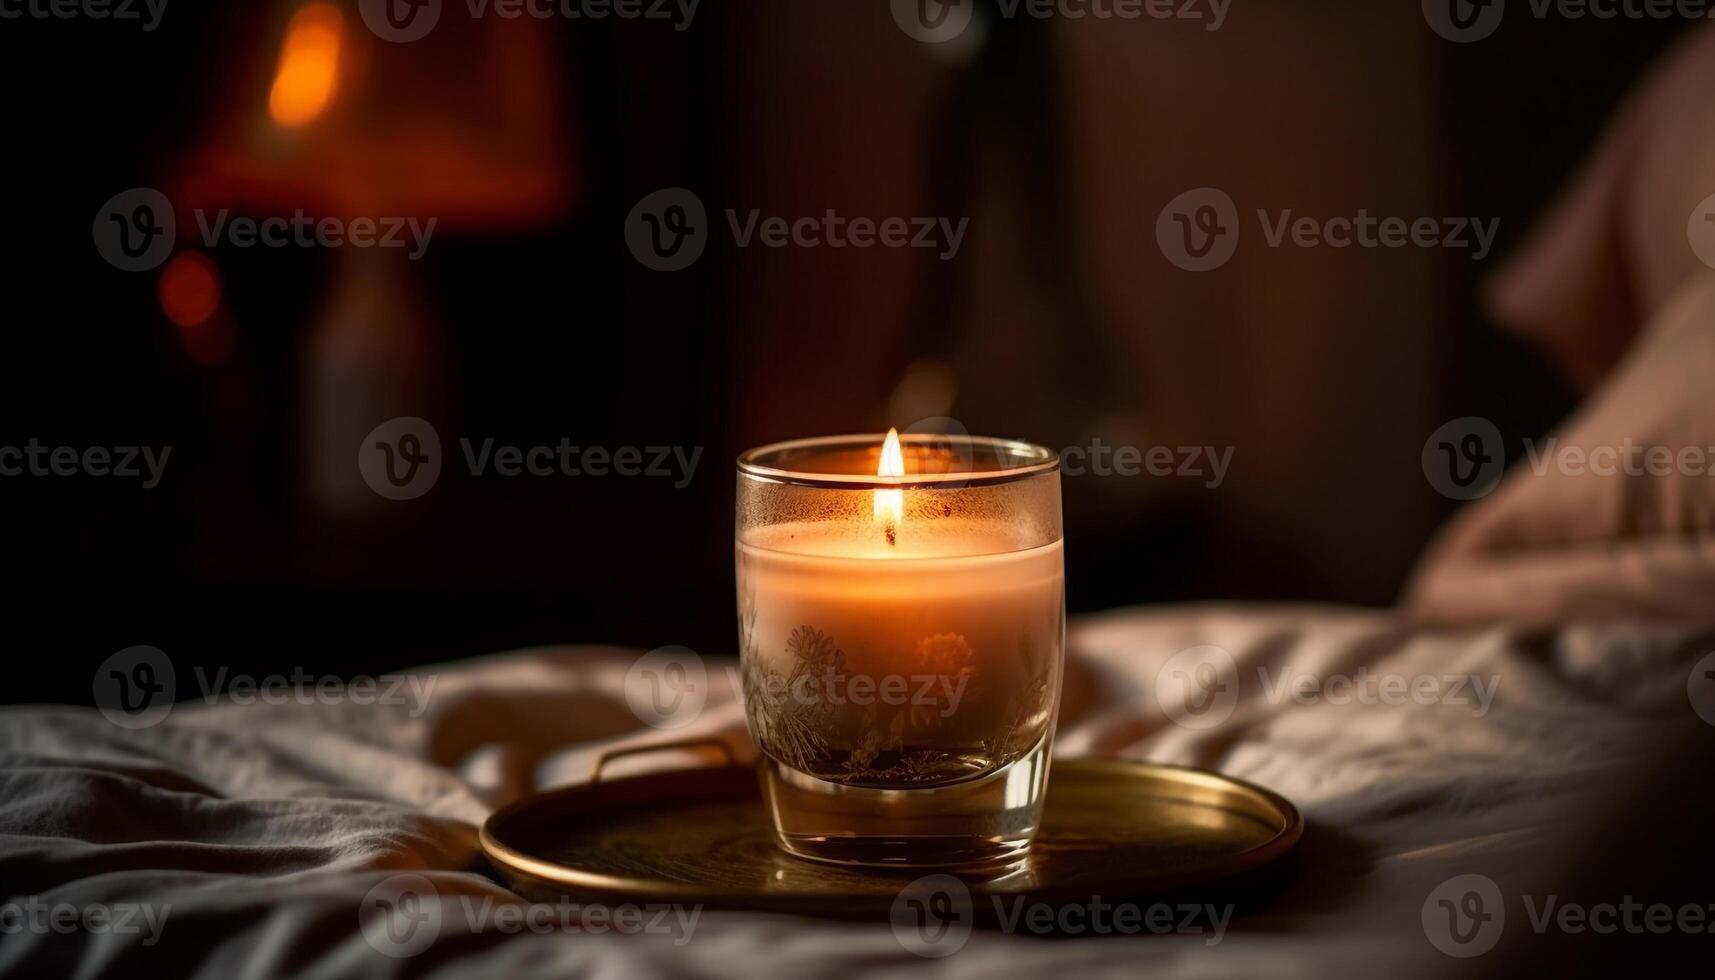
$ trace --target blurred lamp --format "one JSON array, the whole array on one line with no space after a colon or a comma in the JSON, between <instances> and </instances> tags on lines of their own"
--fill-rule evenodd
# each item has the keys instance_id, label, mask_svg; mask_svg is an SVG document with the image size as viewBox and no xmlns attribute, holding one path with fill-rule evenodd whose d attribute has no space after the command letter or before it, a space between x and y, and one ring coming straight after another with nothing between
<instances>
[{"instance_id":1,"label":"blurred lamp","mask_svg":"<svg viewBox=\"0 0 1715 980\"><path fill-rule=\"evenodd\" d=\"M566 80L551 46L552 35L532 21L445 16L428 36L408 44L383 41L369 31L352 3L316 2L290 4L265 30L264 53L251 65L239 65L234 89L187 166L175 199L180 207L242 215L320 219L414 219L435 236L518 233L563 220L578 195L576 172L567 147ZM330 286L301 343L301 439L310 498L325 515L362 511L378 502L361 481L354 461L360 441L376 424L408 414L433 420L445 411L447 387L439 322L419 293L407 248L335 245Z\"/></svg>"},{"instance_id":2,"label":"blurred lamp","mask_svg":"<svg viewBox=\"0 0 1715 980\"><path fill-rule=\"evenodd\" d=\"M282 23L269 29L265 53L248 78L187 169L184 204L279 214L299 208L318 216L420 216L457 231L517 231L553 223L570 210L577 184L567 149L567 118L561 94L567 84L550 46L551 34L532 21L444 16L430 35L408 44L382 41L367 30L352 5L318 1L291 5Z\"/></svg>"}]
</instances>

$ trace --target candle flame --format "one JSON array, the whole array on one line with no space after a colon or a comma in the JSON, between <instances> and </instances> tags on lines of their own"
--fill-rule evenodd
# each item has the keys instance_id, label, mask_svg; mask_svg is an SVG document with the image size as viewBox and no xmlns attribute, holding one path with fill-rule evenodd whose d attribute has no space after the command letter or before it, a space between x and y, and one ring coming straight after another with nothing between
<instances>
[{"instance_id":1,"label":"candle flame","mask_svg":"<svg viewBox=\"0 0 1715 980\"><path fill-rule=\"evenodd\" d=\"M903 516L903 491L899 489L876 489L874 493L874 518L884 524L889 544L896 544L896 529ZM901 477L905 475L904 459L897 430L891 427L882 447L877 476Z\"/></svg>"}]
</instances>

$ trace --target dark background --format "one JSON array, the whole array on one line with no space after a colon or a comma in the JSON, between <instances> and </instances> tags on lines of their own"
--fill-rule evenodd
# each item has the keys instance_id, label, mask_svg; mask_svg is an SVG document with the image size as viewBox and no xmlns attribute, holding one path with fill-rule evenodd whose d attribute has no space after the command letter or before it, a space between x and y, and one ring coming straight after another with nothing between
<instances>
[{"instance_id":1,"label":"dark background","mask_svg":"<svg viewBox=\"0 0 1715 980\"><path fill-rule=\"evenodd\" d=\"M577 641L732 650L732 457L773 439L909 424L891 414L901 376L929 358L959 381L950 411L973 431L1047 442L1235 446L1232 474L1223 488L1145 477L1067 478L1065 489L1071 610L1209 598L1391 603L1432 530L1454 508L1423 481L1417 456L1430 430L1459 414L1494 418L1514 450L1561 419L1575 399L1546 362L1485 322L1477 287L1494 262L1428 251L1265 250L1252 235L1229 267L1197 277L1170 266L1153 244L1156 213L1180 191L1205 184L1227 188L1246 210L1499 217L1502 256L1567 178L1637 74L1683 27L1679 22L1508 21L1486 42L1454 46L1428 31L1416 6L1237 0L1221 32L1170 22L998 22L964 60L940 60L895 27L884 3L704 3L688 32L651 22L528 22L553 55L541 77L564 109L565 151L545 164L567 175L567 204L538 222L448 223L411 270L439 369L421 381L450 454L459 434L509 443L704 447L694 480L473 477L450 464L425 498L330 509L307 490L305 338L343 257L325 249L212 249L233 350L210 364L195 358L155 297L159 272L118 272L91 246L91 216L127 187L180 188L202 145L257 110L291 5L176 3L158 31L83 21L0 21L8 238L3 444L173 446L165 481L151 492L115 479L0 477L0 622L12 671L0 700L88 702L93 668L120 647L154 644L180 664L352 675L542 643ZM631 258L620 229L640 197L670 185L692 188L710 205L788 215L971 215L965 251L948 264L915 253L737 249L717 238L691 270L658 274ZM458 55L371 79L361 94L371 114L454 90L480 103L496 57L457 6L437 30Z\"/></svg>"}]
</instances>

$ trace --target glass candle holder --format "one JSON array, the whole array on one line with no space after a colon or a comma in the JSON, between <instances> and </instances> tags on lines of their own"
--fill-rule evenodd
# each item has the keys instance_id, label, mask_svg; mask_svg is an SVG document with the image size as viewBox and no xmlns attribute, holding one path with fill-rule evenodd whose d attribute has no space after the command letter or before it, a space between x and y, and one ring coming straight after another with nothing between
<instances>
[{"instance_id":1,"label":"glass candle holder","mask_svg":"<svg viewBox=\"0 0 1715 980\"><path fill-rule=\"evenodd\" d=\"M790 441L749 451L738 462L736 567L746 719L759 750L762 786L783 849L800 857L847 864L917 867L973 867L1011 863L1023 858L1039 825L1060 690L1064 640L1064 572L1058 458L1046 448L1010 441L972 437L887 435Z\"/></svg>"}]
</instances>

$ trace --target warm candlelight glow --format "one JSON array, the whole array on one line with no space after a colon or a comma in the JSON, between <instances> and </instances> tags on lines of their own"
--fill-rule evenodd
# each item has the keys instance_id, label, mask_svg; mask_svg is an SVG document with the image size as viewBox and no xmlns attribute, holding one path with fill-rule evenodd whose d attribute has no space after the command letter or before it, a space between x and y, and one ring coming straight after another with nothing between
<instances>
[{"instance_id":1,"label":"warm candlelight glow","mask_svg":"<svg viewBox=\"0 0 1715 980\"><path fill-rule=\"evenodd\" d=\"M735 575L737 586L746 717L762 756L764 790L782 845L793 854L850 863L907 866L987 865L1022 855L1040 818L1063 648L1064 568L1058 473L1048 450L1013 442L964 436L903 435L892 429L878 447L875 435L799 440L751 451L740 458Z\"/></svg>"},{"instance_id":2,"label":"warm candlelight glow","mask_svg":"<svg viewBox=\"0 0 1715 980\"><path fill-rule=\"evenodd\" d=\"M898 527L903 516L903 489L879 489L874 492L874 518L883 524L889 544L896 544ZM905 475L903 455L897 429L890 428L881 451L877 475L885 477L901 477Z\"/></svg>"}]
</instances>

